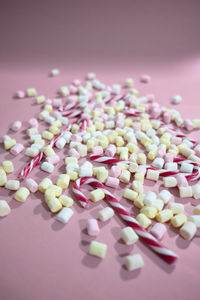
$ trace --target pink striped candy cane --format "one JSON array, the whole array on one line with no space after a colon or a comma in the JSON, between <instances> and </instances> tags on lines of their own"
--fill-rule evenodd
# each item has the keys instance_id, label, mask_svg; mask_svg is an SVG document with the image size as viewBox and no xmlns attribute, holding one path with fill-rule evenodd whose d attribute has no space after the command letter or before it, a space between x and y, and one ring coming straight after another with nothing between
<instances>
[{"instance_id":1,"label":"pink striped candy cane","mask_svg":"<svg viewBox=\"0 0 200 300\"><path fill-rule=\"evenodd\" d=\"M129 226L133 228L139 236L156 254L160 255L162 259L171 264L175 262L176 261L178 257L175 253L168 249L164 246L160 244L160 242L143 228L137 221L120 203L105 187L104 185L97 180L91 177L86 177L84 178L80 178L75 182L73 187L73 191L78 199L79 199L81 206L86 207L87 207L89 202L88 201L84 194L81 192L80 187L84 184L88 184L96 188L100 188L103 189L107 201L119 215L128 225Z\"/></svg>"}]
</instances>

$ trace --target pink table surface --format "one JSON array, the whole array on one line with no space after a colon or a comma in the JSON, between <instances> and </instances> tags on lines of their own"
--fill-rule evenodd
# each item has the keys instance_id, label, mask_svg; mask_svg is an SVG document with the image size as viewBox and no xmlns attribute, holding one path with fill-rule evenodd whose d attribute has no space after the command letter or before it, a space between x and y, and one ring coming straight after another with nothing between
<instances>
[{"instance_id":1,"label":"pink table surface","mask_svg":"<svg viewBox=\"0 0 200 300\"><path fill-rule=\"evenodd\" d=\"M33 99L12 99L13 93L17 90L35 86L39 93L51 98L55 96L57 89L62 85L68 85L72 79L83 78L87 72L93 71L97 73L99 79L108 84L115 83L122 83L126 77L132 76L141 94L155 93L157 101L165 106L179 109L184 118L199 118L200 76L199 1L157 1L90 1L21 1L2 1L0 11L0 31L1 35L0 56L0 136L7 133L28 146L28 141L25 135L29 118L36 117L40 110L40 106L36 105ZM176 265L168 265L164 262L140 241L135 246L125 246L120 239L120 232L125 224L115 215L110 221L100 224L102 230L96 240L109 244L105 260L100 260L87 254L91 238L86 233L85 226L88 218L97 217L98 212L107 203L91 204L89 209L83 210L76 201L73 207L75 214L67 225L59 224L46 207L41 193L32 194L25 203L19 203L12 198L14 193L0 187L0 199L6 199L12 210L10 215L0 219L0 300L46 300L81 299L94 300L111 299L120 300L167 299L198 300L200 291L199 278L200 262L199 258L200 240L197 236L190 242L183 240L171 226L163 240L165 245L177 253L180 257ZM124 256L131 253L141 253L146 266L140 271L128 272L124 267ZM14 179L29 159L22 154L14 158L0 144L0 161L12 159L16 171L8 177ZM198 200L190 199L178 199L177 189L171 189L176 201L185 204L187 213L191 213L192 205L200 204ZM14 120L21 120L23 124L22 130L14 135L8 128ZM131 203L122 198L122 189L114 193L120 201L134 214ZM170 104L171 97L179 93L183 98L182 104L175 107ZM31 176L38 182L47 175L38 168L33 171ZM152 75L151 84L139 84L139 77L145 73ZM160 181L156 184L146 181L145 190L160 191ZM62 75L50 79L47 73L54 67L60 68ZM64 171L63 159L50 177L55 181L58 174ZM62 158L66 157L67 149L58 152ZM199 139L199 131L195 131L190 136Z\"/></svg>"}]
</instances>

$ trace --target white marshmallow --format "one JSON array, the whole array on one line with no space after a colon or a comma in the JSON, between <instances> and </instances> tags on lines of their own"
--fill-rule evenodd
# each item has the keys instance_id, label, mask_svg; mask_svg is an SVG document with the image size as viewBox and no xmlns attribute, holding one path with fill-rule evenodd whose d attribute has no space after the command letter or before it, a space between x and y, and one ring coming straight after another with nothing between
<instances>
[{"instance_id":1,"label":"white marshmallow","mask_svg":"<svg viewBox=\"0 0 200 300\"><path fill-rule=\"evenodd\" d=\"M126 245L131 245L135 243L136 243L139 238L137 234L135 232L131 227L126 227L122 229L121 232L122 239L123 239Z\"/></svg>"},{"instance_id":2,"label":"white marshmallow","mask_svg":"<svg viewBox=\"0 0 200 300\"><path fill-rule=\"evenodd\" d=\"M158 194L158 198L162 200L164 203L165 204L167 204L170 200L172 198L172 194L167 190L163 190Z\"/></svg>"},{"instance_id":3,"label":"white marshmallow","mask_svg":"<svg viewBox=\"0 0 200 300\"><path fill-rule=\"evenodd\" d=\"M166 170L173 171L177 171L178 170L178 166L177 163L165 163L164 169L165 168Z\"/></svg>"},{"instance_id":4,"label":"white marshmallow","mask_svg":"<svg viewBox=\"0 0 200 300\"><path fill-rule=\"evenodd\" d=\"M67 144L69 143L71 138L72 134L71 132L66 132L62 134L62 138L64 138Z\"/></svg>"},{"instance_id":5,"label":"white marshmallow","mask_svg":"<svg viewBox=\"0 0 200 300\"><path fill-rule=\"evenodd\" d=\"M56 220L57 220L63 223L67 223L71 218L73 216L74 212L71 208L65 207L56 215Z\"/></svg>"},{"instance_id":6,"label":"white marshmallow","mask_svg":"<svg viewBox=\"0 0 200 300\"><path fill-rule=\"evenodd\" d=\"M79 177L92 177L93 175L93 165L89 162L86 161L81 167L80 165L79 172Z\"/></svg>"},{"instance_id":7,"label":"white marshmallow","mask_svg":"<svg viewBox=\"0 0 200 300\"><path fill-rule=\"evenodd\" d=\"M196 223L194 223L190 221L187 222L182 226L180 230L180 234L183 238L187 240L191 240L194 236L196 234L197 228L195 224Z\"/></svg>"},{"instance_id":8,"label":"white marshmallow","mask_svg":"<svg viewBox=\"0 0 200 300\"><path fill-rule=\"evenodd\" d=\"M159 171L157 170L148 169L147 171L146 178L150 180L157 181L158 181L159 177Z\"/></svg>"},{"instance_id":9,"label":"white marshmallow","mask_svg":"<svg viewBox=\"0 0 200 300\"><path fill-rule=\"evenodd\" d=\"M182 101L182 97L179 95L175 95L177 96L174 96L172 100L172 104L178 104Z\"/></svg>"},{"instance_id":10,"label":"white marshmallow","mask_svg":"<svg viewBox=\"0 0 200 300\"><path fill-rule=\"evenodd\" d=\"M46 162L43 162L41 165L41 169L46 172L48 173L52 173L54 170L54 165L50 163Z\"/></svg>"},{"instance_id":11,"label":"white marshmallow","mask_svg":"<svg viewBox=\"0 0 200 300\"><path fill-rule=\"evenodd\" d=\"M174 214L184 214L184 205L180 203L171 202L170 204L169 202L168 209L170 209L173 213Z\"/></svg>"},{"instance_id":12,"label":"white marshmallow","mask_svg":"<svg viewBox=\"0 0 200 300\"><path fill-rule=\"evenodd\" d=\"M17 180L8 180L5 185L5 189L6 188L10 190L18 190L20 186L20 182Z\"/></svg>"},{"instance_id":13,"label":"white marshmallow","mask_svg":"<svg viewBox=\"0 0 200 300\"><path fill-rule=\"evenodd\" d=\"M126 268L130 271L137 270L135 269L142 268L144 266L144 262L142 256L140 254L136 254L134 255L130 255L126 257L125 262Z\"/></svg>"},{"instance_id":14,"label":"white marshmallow","mask_svg":"<svg viewBox=\"0 0 200 300\"><path fill-rule=\"evenodd\" d=\"M151 191L150 191L144 196L144 200L143 201L146 206L154 206L156 200L156 196L157 197L155 193Z\"/></svg>"},{"instance_id":15,"label":"white marshmallow","mask_svg":"<svg viewBox=\"0 0 200 300\"><path fill-rule=\"evenodd\" d=\"M156 168L161 168L159 169L163 168L164 163L165 163L164 159L160 157L156 157L152 163L152 166Z\"/></svg>"},{"instance_id":16,"label":"white marshmallow","mask_svg":"<svg viewBox=\"0 0 200 300\"><path fill-rule=\"evenodd\" d=\"M195 167L191 164L182 162L184 163L181 164L180 171L181 172L188 173L192 173L194 168Z\"/></svg>"},{"instance_id":17,"label":"white marshmallow","mask_svg":"<svg viewBox=\"0 0 200 300\"><path fill-rule=\"evenodd\" d=\"M36 157L34 156L38 155L39 151L39 149L35 147L30 147L26 149L25 154L26 155L30 157Z\"/></svg>"},{"instance_id":18,"label":"white marshmallow","mask_svg":"<svg viewBox=\"0 0 200 300\"><path fill-rule=\"evenodd\" d=\"M200 229L200 215L194 215L190 216L188 220L194 223L198 229L199 227Z\"/></svg>"},{"instance_id":19,"label":"white marshmallow","mask_svg":"<svg viewBox=\"0 0 200 300\"><path fill-rule=\"evenodd\" d=\"M165 187L176 187L177 185L177 179L173 176L167 176L169 177L165 177L164 176L163 181Z\"/></svg>"},{"instance_id":20,"label":"white marshmallow","mask_svg":"<svg viewBox=\"0 0 200 300\"><path fill-rule=\"evenodd\" d=\"M200 184L195 184L197 185L192 186L193 192L193 197L196 199L200 199Z\"/></svg>"},{"instance_id":21,"label":"white marshmallow","mask_svg":"<svg viewBox=\"0 0 200 300\"><path fill-rule=\"evenodd\" d=\"M6 201L4 200L0 200L0 217L2 217L7 216L10 212L11 211L10 207Z\"/></svg>"},{"instance_id":22,"label":"white marshmallow","mask_svg":"<svg viewBox=\"0 0 200 300\"><path fill-rule=\"evenodd\" d=\"M69 163L66 165L66 169L67 173L68 171L72 171L79 172L79 165L74 163Z\"/></svg>"},{"instance_id":23,"label":"white marshmallow","mask_svg":"<svg viewBox=\"0 0 200 300\"><path fill-rule=\"evenodd\" d=\"M193 191L192 186L188 186L186 187L179 187L179 189L180 197L183 198L192 197L193 195Z\"/></svg>"},{"instance_id":24,"label":"white marshmallow","mask_svg":"<svg viewBox=\"0 0 200 300\"><path fill-rule=\"evenodd\" d=\"M63 149L64 148L66 144L66 140L62 137L60 137L56 142L56 147L59 149Z\"/></svg>"}]
</instances>

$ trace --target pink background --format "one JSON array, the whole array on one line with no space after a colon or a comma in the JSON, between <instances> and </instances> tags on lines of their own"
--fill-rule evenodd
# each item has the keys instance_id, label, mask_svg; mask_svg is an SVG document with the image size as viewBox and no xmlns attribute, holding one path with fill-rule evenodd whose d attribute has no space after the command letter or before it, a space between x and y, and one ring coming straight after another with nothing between
<instances>
[{"instance_id":1,"label":"pink background","mask_svg":"<svg viewBox=\"0 0 200 300\"><path fill-rule=\"evenodd\" d=\"M37 115L41 108L31 99L16 100L11 97L16 90L34 86L39 93L51 98L54 97L58 88L76 78L84 79L86 72L95 71L100 79L106 83L122 83L127 76L132 76L141 94L155 93L157 100L164 105L171 107L170 98L177 93L183 95L183 102L178 108L184 117L199 118L200 74L200 41L199 36L200 20L199 15L200 1L86 1L45 1L41 3L34 1L1 1L0 14L0 33L1 37L0 52L0 84L1 90L0 113L0 135L8 133L27 145L25 134L28 118ZM120 230L124 226L117 216L105 224L101 224L101 231L97 240L108 244L108 251L105 259L101 261L88 255L88 246L91 239L86 233L85 228L86 220L91 217L96 217L99 209L107 203L92 204L88 210L84 210L75 202L73 208L76 214L66 226L56 222L43 203L43 197L39 192L30 196L26 203L21 204L13 200L13 193L0 187L0 198L8 201L12 209L11 215L0 219L0 255L1 259L0 280L0 300L49 299L78 299L82 298L90 300L105 299L170 299L199 299L199 270L200 266L199 255L200 240L198 236L191 242L184 241L171 226L162 242L181 257L175 266L168 265L159 258L140 242L133 246L125 246L120 240ZM125 255L140 252L143 256L146 265L141 271L127 272L123 266ZM22 154L14 158L0 145L0 160L13 159L16 171L9 178L16 178L18 172L29 159ZM13 134L7 130L11 122L18 119L24 122L21 133ZM191 213L191 206L199 203L193 199L180 200L177 196L177 191L172 189L177 201L186 204L186 212ZM143 72L152 75L152 82L147 85L140 84L138 79ZM49 78L48 73L53 66L61 69L61 75L55 78ZM155 185L147 181L145 190L159 191L161 182ZM38 182L46 175L37 168L33 171L33 176ZM114 193L131 212L131 203L122 198L120 192ZM54 181L58 173L63 171L63 159L51 177ZM59 152L62 158L67 154L66 150ZM200 132L196 131L191 136L198 138Z\"/></svg>"}]
</instances>

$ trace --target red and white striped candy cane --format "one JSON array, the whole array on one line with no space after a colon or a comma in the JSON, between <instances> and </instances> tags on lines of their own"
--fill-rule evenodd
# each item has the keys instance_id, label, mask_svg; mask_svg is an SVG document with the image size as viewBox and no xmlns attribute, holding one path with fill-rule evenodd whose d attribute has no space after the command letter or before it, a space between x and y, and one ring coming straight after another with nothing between
<instances>
[{"instance_id":1,"label":"red and white striped candy cane","mask_svg":"<svg viewBox=\"0 0 200 300\"><path fill-rule=\"evenodd\" d=\"M18 176L19 178L23 178L23 179L27 177L33 169L43 158L45 156L43 152L41 150L38 155L33 158L21 171ZM54 147L57 141L61 136L63 133L69 131L71 127L71 125L68 125L62 132L53 138L49 144L52 147Z\"/></svg>"},{"instance_id":2,"label":"red and white striped candy cane","mask_svg":"<svg viewBox=\"0 0 200 300\"><path fill-rule=\"evenodd\" d=\"M162 259L169 263L173 263L177 260L178 256L173 252L165 247L166 246L161 245L159 241L144 229L137 221L121 204L105 187L102 183L95 179L91 177L87 177L83 178L80 178L75 182L73 187L73 191L83 207L87 207L89 202L88 201L84 194L81 192L80 187L84 184L88 184L96 188L100 188L104 190L106 200L126 223L135 230L138 235L156 254L160 255Z\"/></svg>"},{"instance_id":3,"label":"red and white striped candy cane","mask_svg":"<svg viewBox=\"0 0 200 300\"><path fill-rule=\"evenodd\" d=\"M82 113L82 111L80 110L73 110L75 111L63 112L62 111L62 116L67 117L71 117L71 118L80 116Z\"/></svg>"},{"instance_id":4,"label":"red and white striped candy cane","mask_svg":"<svg viewBox=\"0 0 200 300\"><path fill-rule=\"evenodd\" d=\"M114 164L120 162L126 163L130 163L132 162L122 160L120 159L115 158L111 157L104 156L100 155L90 155L90 160L101 163L110 164Z\"/></svg>"},{"instance_id":5,"label":"red and white striped candy cane","mask_svg":"<svg viewBox=\"0 0 200 300\"><path fill-rule=\"evenodd\" d=\"M59 107L59 111L63 112L66 111L70 110L74 108L77 108L78 107L78 103L68 103L70 104L66 104L64 105Z\"/></svg>"}]
</instances>

